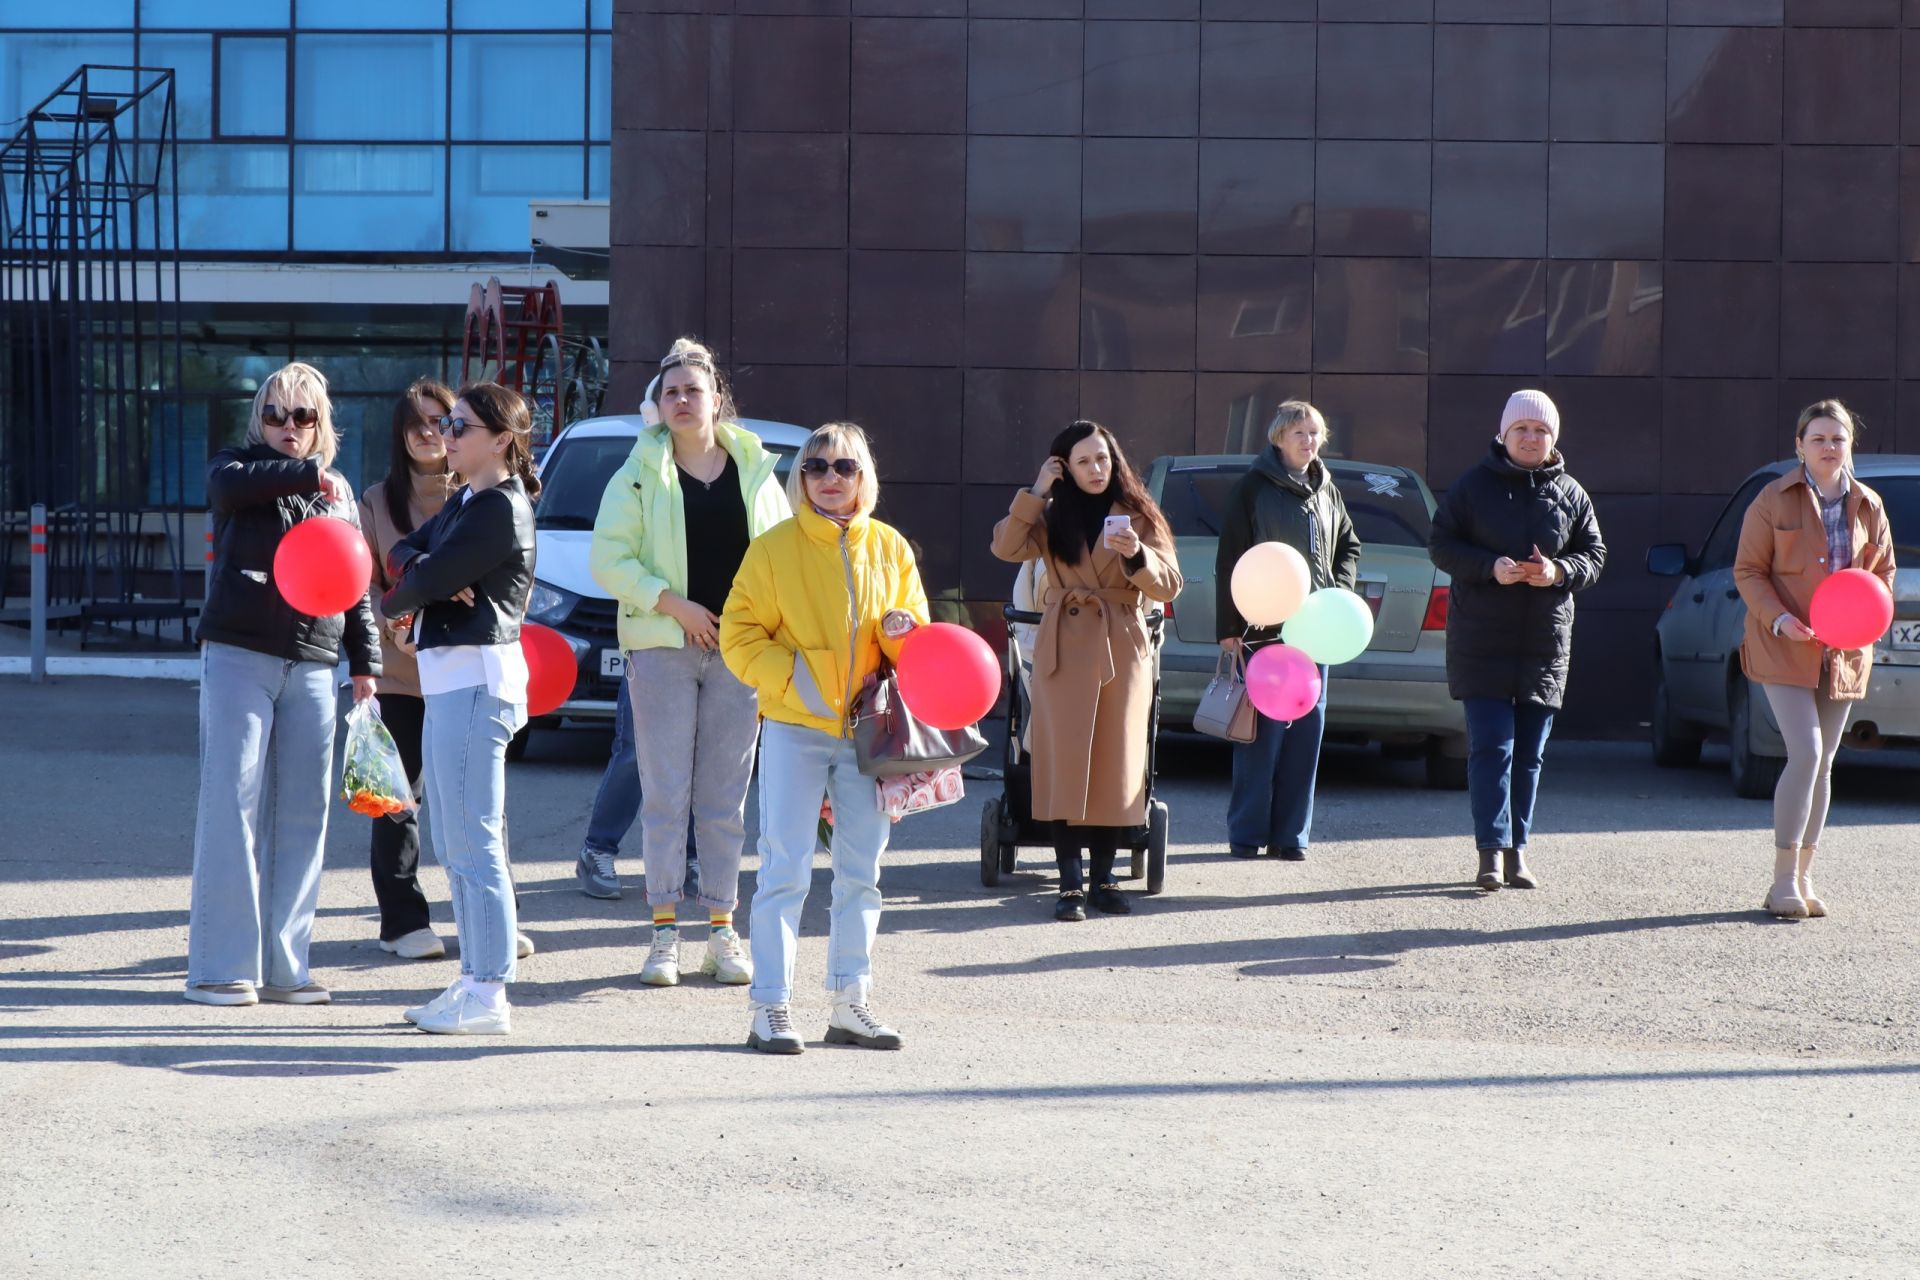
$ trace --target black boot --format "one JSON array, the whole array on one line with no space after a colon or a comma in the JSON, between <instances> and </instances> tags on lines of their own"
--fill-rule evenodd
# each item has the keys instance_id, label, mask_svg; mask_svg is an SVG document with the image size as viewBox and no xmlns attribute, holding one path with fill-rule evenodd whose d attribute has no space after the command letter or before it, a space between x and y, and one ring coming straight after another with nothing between
<instances>
[{"instance_id":1,"label":"black boot","mask_svg":"<svg viewBox=\"0 0 1920 1280\"><path fill-rule=\"evenodd\" d=\"M1501 886L1499 863L1503 851L1496 849L1479 849L1479 870L1476 883L1479 888L1486 891L1497 891Z\"/></svg>"}]
</instances>

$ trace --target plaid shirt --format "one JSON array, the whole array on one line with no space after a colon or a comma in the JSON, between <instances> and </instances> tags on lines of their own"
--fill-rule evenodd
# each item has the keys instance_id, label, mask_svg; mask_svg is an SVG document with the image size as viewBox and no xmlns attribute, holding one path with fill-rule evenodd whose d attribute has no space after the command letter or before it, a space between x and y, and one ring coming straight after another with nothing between
<instances>
[{"instance_id":1,"label":"plaid shirt","mask_svg":"<svg viewBox=\"0 0 1920 1280\"><path fill-rule=\"evenodd\" d=\"M1828 561L1829 572L1836 572L1851 566L1851 531L1846 512L1846 503L1851 487L1850 477L1843 469L1840 473L1841 488L1837 496L1830 500L1822 496L1809 471L1805 476L1818 504L1829 550Z\"/></svg>"}]
</instances>

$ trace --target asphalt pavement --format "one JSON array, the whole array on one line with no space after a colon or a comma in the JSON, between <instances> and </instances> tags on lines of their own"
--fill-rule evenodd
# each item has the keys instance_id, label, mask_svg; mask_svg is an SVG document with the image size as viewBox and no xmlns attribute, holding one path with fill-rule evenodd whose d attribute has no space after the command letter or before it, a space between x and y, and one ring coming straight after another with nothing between
<instances>
[{"instance_id":1,"label":"asphalt pavement","mask_svg":"<svg viewBox=\"0 0 1920 1280\"><path fill-rule=\"evenodd\" d=\"M1865 765L1841 776L1818 876L1831 918L1777 923L1758 911L1771 866L1768 805L1733 798L1717 749L1699 770L1657 771L1636 743L1553 743L1532 854L1542 889L1478 894L1465 795L1423 790L1420 766L1347 749L1327 753L1308 862L1237 861L1224 856L1227 752L1215 743L1175 743L1161 754L1174 843L1165 892L1124 917L1055 924L1049 851L1029 848L1012 882L987 890L978 877L979 808L998 784L975 778L963 805L903 821L885 863L874 1005L908 1040L899 1054L824 1046L825 859L803 922L796 1015L810 1047L797 1059L746 1051L746 993L696 978L666 990L637 983L647 938L636 856L619 863L633 891L616 903L581 897L571 873L607 740L603 732L545 734L509 773L510 824L525 928L540 948L513 989L515 1034L472 1041L421 1035L398 1015L453 977L455 961L402 962L376 949L364 820L335 807L312 961L332 1006L207 1009L181 999L197 767L194 687L174 681L0 678L0 1277L360 1276L433 1270L542 1277L890 1272L937 1276L1890 1276L1920 1275L1920 930L1920 820L1913 771ZM450 940L443 875L422 876Z\"/></svg>"}]
</instances>

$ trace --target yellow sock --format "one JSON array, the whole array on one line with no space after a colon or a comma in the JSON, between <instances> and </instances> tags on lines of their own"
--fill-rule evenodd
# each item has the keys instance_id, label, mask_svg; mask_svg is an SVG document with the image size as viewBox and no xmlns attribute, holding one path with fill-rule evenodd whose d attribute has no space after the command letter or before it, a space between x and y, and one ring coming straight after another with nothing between
<instances>
[{"instance_id":1,"label":"yellow sock","mask_svg":"<svg viewBox=\"0 0 1920 1280\"><path fill-rule=\"evenodd\" d=\"M677 922L677 908L675 904L667 904L653 908L653 926L656 930L664 928L670 929L675 927Z\"/></svg>"},{"instance_id":2,"label":"yellow sock","mask_svg":"<svg viewBox=\"0 0 1920 1280\"><path fill-rule=\"evenodd\" d=\"M732 927L732 911L716 911L710 912L710 927L715 930Z\"/></svg>"}]
</instances>

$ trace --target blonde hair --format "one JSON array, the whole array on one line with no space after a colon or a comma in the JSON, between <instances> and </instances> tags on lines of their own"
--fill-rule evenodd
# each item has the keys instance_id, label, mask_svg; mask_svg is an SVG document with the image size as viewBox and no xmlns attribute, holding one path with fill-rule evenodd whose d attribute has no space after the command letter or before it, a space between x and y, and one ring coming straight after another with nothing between
<instances>
[{"instance_id":1,"label":"blonde hair","mask_svg":"<svg viewBox=\"0 0 1920 1280\"><path fill-rule=\"evenodd\" d=\"M714 422L732 422L737 420L738 411L733 399L730 385L722 374L712 351L692 337L683 336L675 340L668 354L660 360L658 373L650 385L648 397L657 408L664 393L664 377L671 368L684 367L704 373L715 399L714 408Z\"/></svg>"},{"instance_id":2,"label":"blonde hair","mask_svg":"<svg viewBox=\"0 0 1920 1280\"><path fill-rule=\"evenodd\" d=\"M1848 435L1848 450L1851 455L1853 445L1860 435L1860 425L1854 413L1839 399L1826 399L1810 405L1801 411L1796 424L1795 435L1796 444L1803 439L1808 428L1813 421L1822 418L1832 419L1846 428Z\"/></svg>"},{"instance_id":3,"label":"blonde hair","mask_svg":"<svg viewBox=\"0 0 1920 1280\"><path fill-rule=\"evenodd\" d=\"M810 509L813 505L806 491L802 465L808 459L819 456L831 447L840 456L856 459L862 465L858 480L856 508L860 514L869 515L877 505L879 487L876 468L868 435L860 426L848 422L829 422L815 429L809 436L797 455L787 480L787 493L792 510Z\"/></svg>"},{"instance_id":4,"label":"blonde hair","mask_svg":"<svg viewBox=\"0 0 1920 1280\"><path fill-rule=\"evenodd\" d=\"M1278 406L1268 429L1268 439L1270 444L1277 446L1287 430L1303 420L1311 420L1318 425L1323 442L1331 436L1324 414L1309 402L1295 399L1283 402Z\"/></svg>"},{"instance_id":5,"label":"blonde hair","mask_svg":"<svg viewBox=\"0 0 1920 1280\"><path fill-rule=\"evenodd\" d=\"M300 393L310 400L317 414L314 442L307 456L317 457L324 467L331 467L338 450L338 438L333 425L332 410L325 376L311 365L295 361L270 374L255 393L244 444L255 445L267 443L261 415L263 406L270 402L285 409L285 398L292 393Z\"/></svg>"}]
</instances>

